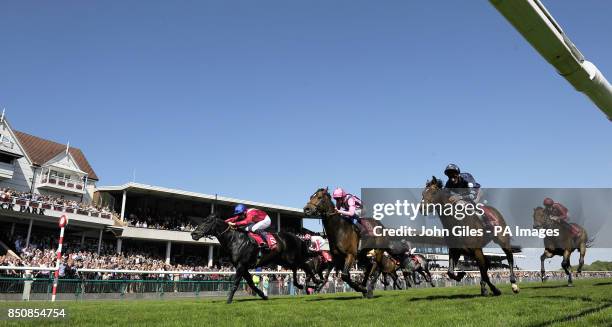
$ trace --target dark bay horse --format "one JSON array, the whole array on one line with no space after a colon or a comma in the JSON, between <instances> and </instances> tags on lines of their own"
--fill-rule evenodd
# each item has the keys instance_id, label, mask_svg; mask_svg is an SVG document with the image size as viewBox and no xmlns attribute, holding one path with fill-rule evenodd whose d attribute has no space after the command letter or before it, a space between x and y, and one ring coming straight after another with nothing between
<instances>
[{"instance_id":1,"label":"dark bay horse","mask_svg":"<svg viewBox=\"0 0 612 327\"><path fill-rule=\"evenodd\" d=\"M538 207L534 209L533 218L534 223L533 227L537 229L559 229L559 236L548 236L544 238L544 252L541 256L541 278L544 283L545 279L545 259L558 255L563 257L562 266L568 278L568 286L573 286L570 262L571 253L577 249L580 253L579 266L576 272L581 273L584 262L584 258L586 254L586 250L590 243L587 232L583 227L577 224L573 224L578 231L578 236L574 237L571 225L550 219L547 215L543 207Z\"/></svg>"},{"instance_id":2,"label":"dark bay horse","mask_svg":"<svg viewBox=\"0 0 612 327\"><path fill-rule=\"evenodd\" d=\"M307 260L306 264L310 267L314 274L313 276L318 276L321 282L317 284L315 288L315 292L320 292L327 283L330 274L333 267L333 261L324 261L321 255L316 255L311 258ZM306 277L311 279L305 282L311 281L317 283L310 275Z\"/></svg>"},{"instance_id":3,"label":"dark bay horse","mask_svg":"<svg viewBox=\"0 0 612 327\"><path fill-rule=\"evenodd\" d=\"M342 280L355 290L362 293L366 298L373 298L373 289L380 273L378 268L379 262L373 261L364 256L370 251L367 249L359 250L360 235L354 226L335 211L335 207L327 188L320 188L311 196L304 208L305 215L312 217L317 216L322 218L323 225L328 239L333 260L336 271L340 272ZM350 271L357 260L365 264L364 278L361 284L351 280Z\"/></svg>"},{"instance_id":4,"label":"dark bay horse","mask_svg":"<svg viewBox=\"0 0 612 327\"><path fill-rule=\"evenodd\" d=\"M489 280L488 271L490 264L484 254L483 249L489 242L493 241L501 247L507 258L508 263L510 267L510 280L513 292L518 294L519 290L514 272L513 248L510 243L510 236L506 235L493 235L493 233L486 233L482 236L454 236L451 234L444 237L449 249L449 265L447 274L452 280L461 281L466 273L462 271L457 274L453 271L461 255L476 259L481 275L481 295L487 295L487 285L495 296L501 295L501 291ZM427 181L426 186L422 193L422 200L425 205L436 204L444 206L448 204L453 205L450 199L451 195L449 191L443 187L442 181L434 176L431 181ZM467 227L474 230L486 230L485 225L476 214L459 219L454 216L446 215L442 212L437 212L444 229L450 231L455 227ZM500 212L489 206L490 211L494 213L500 226L505 229L506 224Z\"/></svg>"},{"instance_id":5,"label":"dark bay horse","mask_svg":"<svg viewBox=\"0 0 612 327\"><path fill-rule=\"evenodd\" d=\"M285 232L273 233L277 241L277 250L265 252L259 257L259 246L244 232L231 228L224 220L219 218L214 213L203 219L202 223L191 233L192 239L197 240L205 236L215 236L222 247L228 251L230 259L236 270L233 280L234 284L228 296L227 303L231 303L242 279L246 281L249 287L255 291L262 299L267 300L267 296L254 285L249 269L269 265L279 265L292 270L294 285L300 289L304 287L298 283L297 269L303 269L308 276L313 276L313 272L306 263L309 258L307 243L292 233ZM318 277L311 278L318 283Z\"/></svg>"}]
</instances>

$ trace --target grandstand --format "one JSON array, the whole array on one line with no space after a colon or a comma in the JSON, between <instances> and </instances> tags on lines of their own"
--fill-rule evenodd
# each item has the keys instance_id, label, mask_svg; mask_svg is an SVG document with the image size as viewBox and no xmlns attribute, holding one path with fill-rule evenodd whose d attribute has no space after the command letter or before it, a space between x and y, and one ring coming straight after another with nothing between
<instances>
[{"instance_id":1,"label":"grandstand","mask_svg":"<svg viewBox=\"0 0 612 327\"><path fill-rule=\"evenodd\" d=\"M0 224L9 227L3 230L11 240L23 235L23 247L28 247L34 235L57 236L57 218L65 214L71 222L65 230L68 243L86 247L90 244L99 255L104 249L111 248L118 254L134 248L158 249L165 257L165 263L169 264L175 258L190 253L206 254L208 267L217 261L217 241L213 239L192 240L189 232L206 216L212 212L219 213L223 216L229 216L235 205L240 203L265 210L272 219L272 229L278 231L283 230L297 232L301 230L303 214L301 209L277 205L134 183L117 186L97 187L98 177L85 155L80 149L14 130L3 115L0 124L0 207Z\"/></svg>"},{"instance_id":2,"label":"grandstand","mask_svg":"<svg viewBox=\"0 0 612 327\"><path fill-rule=\"evenodd\" d=\"M5 236L18 243L20 248L28 248L35 238L38 246L48 249L56 248L57 218L64 214L71 220L64 233L68 251L88 251L86 257L96 254L116 255L148 252L151 258L161 258L165 265L199 262L208 267L220 267L222 255L215 238L194 241L189 234L212 211L223 216L230 216L234 206L240 203L265 210L272 219L271 230L280 231L303 232L303 209L148 185L132 182L121 185L97 187L98 177L85 155L80 149L14 130L3 115L0 124L0 220ZM444 266L448 260L447 250L441 239L432 239L425 243L414 243L418 253L423 253L437 265ZM501 262L503 255L491 253L490 257Z\"/></svg>"}]
</instances>

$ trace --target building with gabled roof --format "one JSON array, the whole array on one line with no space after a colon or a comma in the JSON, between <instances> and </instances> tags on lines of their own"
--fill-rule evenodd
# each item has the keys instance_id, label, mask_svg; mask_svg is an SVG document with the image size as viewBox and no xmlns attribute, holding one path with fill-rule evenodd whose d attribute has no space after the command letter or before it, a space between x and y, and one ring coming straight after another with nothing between
<instances>
[{"instance_id":1,"label":"building with gabled roof","mask_svg":"<svg viewBox=\"0 0 612 327\"><path fill-rule=\"evenodd\" d=\"M80 149L18 131L14 130L3 115L0 119L0 186L20 192L29 192L35 194L46 195L89 203L93 197L98 177L83 153Z\"/></svg>"}]
</instances>

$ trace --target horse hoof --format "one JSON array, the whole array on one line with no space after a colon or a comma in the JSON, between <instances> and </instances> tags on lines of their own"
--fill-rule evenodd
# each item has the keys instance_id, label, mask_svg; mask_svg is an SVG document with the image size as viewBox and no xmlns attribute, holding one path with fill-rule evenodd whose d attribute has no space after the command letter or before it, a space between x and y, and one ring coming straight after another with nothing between
<instances>
[{"instance_id":1,"label":"horse hoof","mask_svg":"<svg viewBox=\"0 0 612 327\"><path fill-rule=\"evenodd\" d=\"M520 290L517 284L512 284L512 291L516 294L517 294L521 291Z\"/></svg>"},{"instance_id":2,"label":"horse hoof","mask_svg":"<svg viewBox=\"0 0 612 327\"><path fill-rule=\"evenodd\" d=\"M574 287L575 286L571 283L570 283L566 286L570 287Z\"/></svg>"},{"instance_id":3,"label":"horse hoof","mask_svg":"<svg viewBox=\"0 0 612 327\"><path fill-rule=\"evenodd\" d=\"M499 289L495 289L494 291L493 289L493 295L496 296L500 296L502 294L500 290Z\"/></svg>"},{"instance_id":4,"label":"horse hoof","mask_svg":"<svg viewBox=\"0 0 612 327\"><path fill-rule=\"evenodd\" d=\"M373 293L372 291L368 291L366 295L366 298L371 299L373 298Z\"/></svg>"}]
</instances>

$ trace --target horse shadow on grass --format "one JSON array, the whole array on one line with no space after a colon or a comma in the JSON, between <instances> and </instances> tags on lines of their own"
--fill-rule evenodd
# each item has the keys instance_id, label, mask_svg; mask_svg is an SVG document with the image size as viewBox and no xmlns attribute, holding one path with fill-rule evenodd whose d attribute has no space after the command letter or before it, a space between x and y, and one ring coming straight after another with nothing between
<instances>
[{"instance_id":1,"label":"horse shadow on grass","mask_svg":"<svg viewBox=\"0 0 612 327\"><path fill-rule=\"evenodd\" d=\"M280 300L283 298L269 298L266 300L264 300L260 298L236 298L232 301L235 302L267 302ZM218 302L224 302L227 300L222 300Z\"/></svg>"},{"instance_id":2,"label":"horse shadow on grass","mask_svg":"<svg viewBox=\"0 0 612 327\"><path fill-rule=\"evenodd\" d=\"M531 286L524 288L527 289L549 289L566 288L572 288L566 285L543 285L541 286Z\"/></svg>"},{"instance_id":3,"label":"horse shadow on grass","mask_svg":"<svg viewBox=\"0 0 612 327\"><path fill-rule=\"evenodd\" d=\"M538 299L536 298L547 299L557 300L568 301L576 301L591 302L595 302L593 299L587 296L564 296L558 295L560 296L532 296L528 297L531 298Z\"/></svg>"},{"instance_id":4,"label":"horse shadow on grass","mask_svg":"<svg viewBox=\"0 0 612 327\"><path fill-rule=\"evenodd\" d=\"M531 327L545 327L559 324L565 322L574 321L587 315L593 314L607 309L612 307L612 303L606 303L594 308L586 309L575 314L570 315L560 318L550 320L545 322L534 324L528 325Z\"/></svg>"},{"instance_id":5,"label":"horse shadow on grass","mask_svg":"<svg viewBox=\"0 0 612 327\"><path fill-rule=\"evenodd\" d=\"M453 300L470 299L483 297L482 295L478 294L457 294L453 295L434 295L425 297L415 298L411 298L408 300L409 302L422 301L449 300Z\"/></svg>"},{"instance_id":6,"label":"horse shadow on grass","mask_svg":"<svg viewBox=\"0 0 612 327\"><path fill-rule=\"evenodd\" d=\"M364 297L360 295L356 296L336 297L324 297L308 299L306 301L310 302L311 301L316 301L314 302L323 301L340 301L349 300L364 299ZM373 299L381 297L381 295L375 295L374 294Z\"/></svg>"},{"instance_id":7,"label":"horse shadow on grass","mask_svg":"<svg viewBox=\"0 0 612 327\"><path fill-rule=\"evenodd\" d=\"M593 284L595 286L607 286L612 285L612 282L601 282Z\"/></svg>"}]
</instances>

